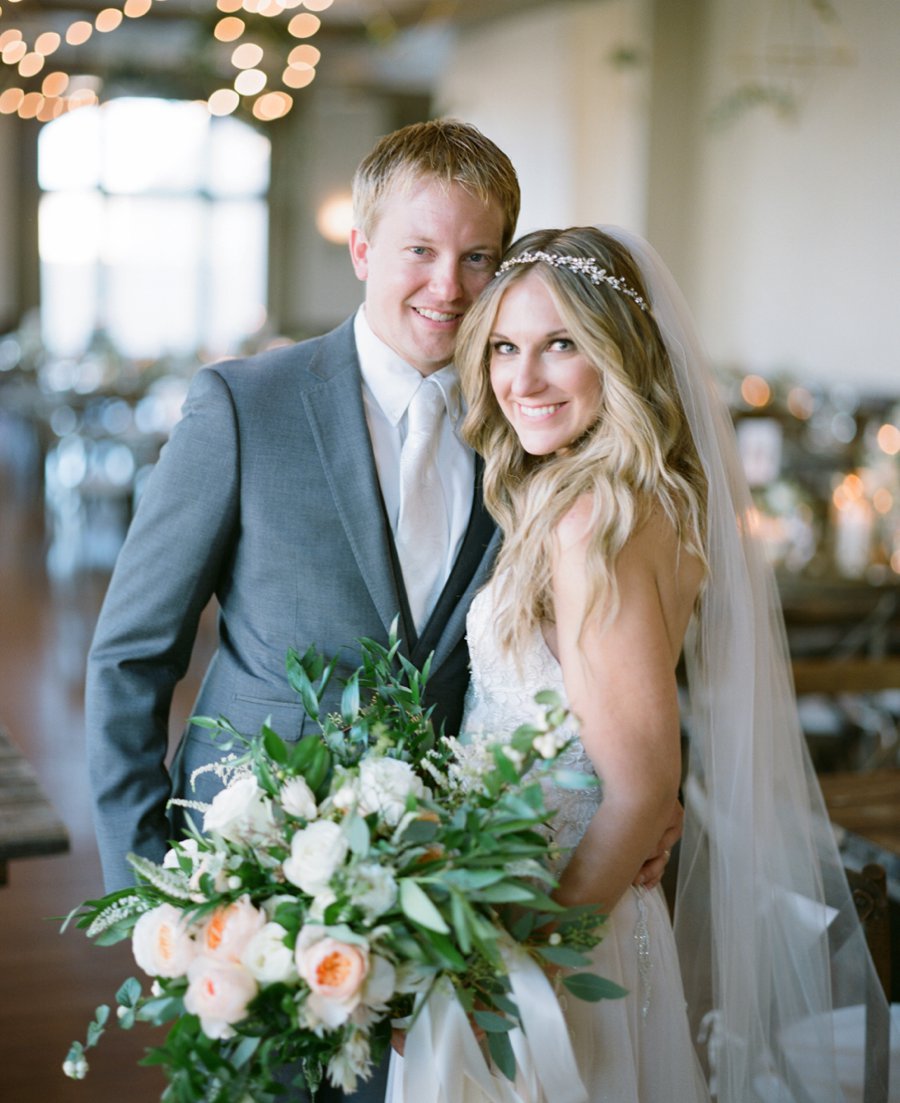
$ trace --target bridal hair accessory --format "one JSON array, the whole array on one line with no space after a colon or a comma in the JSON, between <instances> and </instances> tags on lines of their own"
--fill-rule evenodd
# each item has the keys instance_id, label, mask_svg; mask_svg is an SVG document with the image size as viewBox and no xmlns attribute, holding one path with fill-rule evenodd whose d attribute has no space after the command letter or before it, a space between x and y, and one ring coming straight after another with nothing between
<instances>
[{"instance_id":1,"label":"bridal hair accessory","mask_svg":"<svg viewBox=\"0 0 900 1103\"><path fill-rule=\"evenodd\" d=\"M495 274L495 278L515 266L543 262L555 268L567 268L585 277L594 285L605 283L633 300L642 311L649 312L649 307L643 297L620 278L600 267L595 259L558 254L537 250L524 252L503 262Z\"/></svg>"}]
</instances>

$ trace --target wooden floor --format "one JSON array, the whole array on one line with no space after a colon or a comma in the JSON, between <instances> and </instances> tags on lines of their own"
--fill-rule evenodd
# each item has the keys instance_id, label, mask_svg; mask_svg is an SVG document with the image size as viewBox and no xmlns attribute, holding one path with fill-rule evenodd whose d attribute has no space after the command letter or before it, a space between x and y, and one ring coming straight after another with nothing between
<instances>
[{"instance_id":1,"label":"wooden floor","mask_svg":"<svg viewBox=\"0 0 900 1103\"><path fill-rule=\"evenodd\" d=\"M146 1024L126 1033L114 1025L88 1055L91 1069L84 1083L66 1080L60 1068L72 1039L82 1039L97 1004L111 1002L121 981L137 972L126 944L103 949L89 945L81 931L71 929L61 936L56 918L102 889L92 826L85 765L82 692L85 655L106 582L105 576L81 572L72 582L50 584L44 569L44 542L39 492L0 468L0 723L32 764L45 791L71 834L71 852L64 856L10 862L8 886L0 888L0 1100L4 1103L147 1103L158 1100L164 1084L158 1071L136 1065L145 1047L156 1039ZM191 674L179 694L173 728L188 714L197 678Z\"/></svg>"}]
</instances>

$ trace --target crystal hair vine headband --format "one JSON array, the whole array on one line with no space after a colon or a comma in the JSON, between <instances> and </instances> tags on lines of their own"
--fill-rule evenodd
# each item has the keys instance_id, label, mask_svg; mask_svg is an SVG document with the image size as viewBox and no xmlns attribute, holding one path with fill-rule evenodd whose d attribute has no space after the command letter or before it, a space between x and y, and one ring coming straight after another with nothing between
<instances>
[{"instance_id":1,"label":"crystal hair vine headband","mask_svg":"<svg viewBox=\"0 0 900 1103\"><path fill-rule=\"evenodd\" d=\"M644 312L649 312L649 307L643 297L620 278L600 267L595 259L558 254L553 254L537 250L524 252L503 262L495 274L495 278L516 266L541 262L557 268L567 268L589 280L594 285L605 283L629 298Z\"/></svg>"}]
</instances>

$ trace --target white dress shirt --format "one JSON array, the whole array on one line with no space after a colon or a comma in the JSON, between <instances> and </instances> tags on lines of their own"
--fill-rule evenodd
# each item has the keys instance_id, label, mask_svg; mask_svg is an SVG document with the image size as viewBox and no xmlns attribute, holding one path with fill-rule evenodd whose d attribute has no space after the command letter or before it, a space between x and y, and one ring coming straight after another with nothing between
<instances>
[{"instance_id":1,"label":"white dress shirt","mask_svg":"<svg viewBox=\"0 0 900 1103\"><path fill-rule=\"evenodd\" d=\"M365 412L383 498L392 532L396 535L400 503L400 451L406 435L406 411L412 397L424 378L375 335L367 321L364 307L360 307L354 319L355 338L362 376ZM474 492L474 452L460 439L459 430L464 411L456 371L451 364L428 376L442 389L449 415L444 421L438 446L437 459L449 534L449 542L444 563L442 585L446 582L461 546L469 522Z\"/></svg>"}]
</instances>

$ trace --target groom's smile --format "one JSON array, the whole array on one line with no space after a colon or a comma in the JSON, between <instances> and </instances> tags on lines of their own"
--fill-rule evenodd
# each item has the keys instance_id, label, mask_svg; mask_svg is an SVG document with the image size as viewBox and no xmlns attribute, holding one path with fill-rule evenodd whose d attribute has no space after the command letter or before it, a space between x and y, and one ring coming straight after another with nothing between
<instances>
[{"instance_id":1,"label":"groom's smile","mask_svg":"<svg viewBox=\"0 0 900 1103\"><path fill-rule=\"evenodd\" d=\"M365 311L371 330L407 363L426 376L452 361L459 324L466 310L492 277L499 262L504 223L503 213L498 203L487 204L458 184L445 185L435 178L424 177L397 187L381 201L372 231L368 236L359 228L353 230L349 246L356 276L366 282Z\"/></svg>"}]
</instances>

